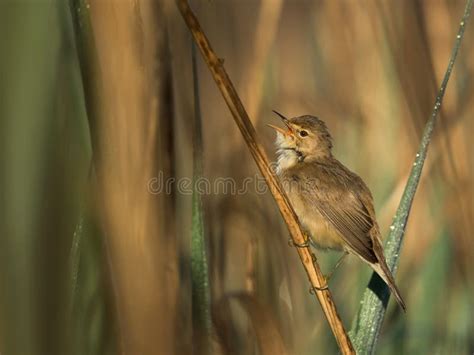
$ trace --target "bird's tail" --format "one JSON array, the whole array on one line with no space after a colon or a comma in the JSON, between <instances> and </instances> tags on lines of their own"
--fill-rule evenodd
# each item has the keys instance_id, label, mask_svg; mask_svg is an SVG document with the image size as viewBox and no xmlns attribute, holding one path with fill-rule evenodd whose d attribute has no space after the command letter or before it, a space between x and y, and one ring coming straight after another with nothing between
<instances>
[{"instance_id":1,"label":"bird's tail","mask_svg":"<svg viewBox=\"0 0 474 355\"><path fill-rule=\"evenodd\" d=\"M371 266L376 272L385 282L388 286L391 292L394 296L397 302L404 312L406 312L406 306L404 301L396 284L392 274L384 260L383 261L383 257L378 263L370 263Z\"/></svg>"}]
</instances>

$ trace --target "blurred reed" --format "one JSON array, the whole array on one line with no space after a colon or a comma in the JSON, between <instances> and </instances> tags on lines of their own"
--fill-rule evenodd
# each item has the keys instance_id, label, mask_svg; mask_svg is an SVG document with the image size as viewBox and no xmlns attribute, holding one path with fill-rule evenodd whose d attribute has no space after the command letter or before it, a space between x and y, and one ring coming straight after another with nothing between
<instances>
[{"instance_id":1,"label":"blurred reed","mask_svg":"<svg viewBox=\"0 0 474 355\"><path fill-rule=\"evenodd\" d=\"M120 351L127 353L173 353L175 348L175 323L178 271L176 255L172 195L155 196L147 189L150 179L161 171L168 177L172 172L173 159L169 149L172 145L172 119L166 106L171 104L167 98L167 88L166 39L163 25L159 20L163 14L154 2L126 3L98 2L84 5L79 1L71 3L71 10L74 16L82 71L84 82L92 82L93 90L85 92L87 111L94 121L90 126L95 168L97 179L97 204L96 209L104 235L116 310ZM85 26L89 13L91 26Z\"/></svg>"}]
</instances>

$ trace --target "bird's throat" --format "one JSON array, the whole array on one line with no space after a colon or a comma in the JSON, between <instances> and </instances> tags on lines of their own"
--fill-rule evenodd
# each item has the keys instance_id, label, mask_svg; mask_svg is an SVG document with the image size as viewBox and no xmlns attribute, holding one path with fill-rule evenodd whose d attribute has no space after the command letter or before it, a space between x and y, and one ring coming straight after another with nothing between
<instances>
[{"instance_id":1,"label":"bird's throat","mask_svg":"<svg viewBox=\"0 0 474 355\"><path fill-rule=\"evenodd\" d=\"M293 149L278 149L277 154L278 154L277 165L277 174L279 174L288 169L294 166L303 160L303 157L301 153Z\"/></svg>"}]
</instances>

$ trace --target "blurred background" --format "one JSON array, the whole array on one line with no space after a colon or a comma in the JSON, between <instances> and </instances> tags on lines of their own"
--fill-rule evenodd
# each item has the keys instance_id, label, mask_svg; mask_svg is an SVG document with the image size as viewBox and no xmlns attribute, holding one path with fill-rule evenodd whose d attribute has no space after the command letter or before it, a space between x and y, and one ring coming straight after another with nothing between
<instances>
[{"instance_id":1,"label":"blurred background","mask_svg":"<svg viewBox=\"0 0 474 355\"><path fill-rule=\"evenodd\" d=\"M309 283L295 251L287 245L288 233L270 193L262 193L252 184L241 194L218 190L201 195L207 277L199 284L208 290L213 323L210 344L197 346L209 333L193 320L192 231L197 226L192 217L192 195L182 192L177 182L193 176L193 168L202 164L202 176L212 182L220 178L232 178L238 188L259 173L239 132L199 53L197 58L203 139L203 156L192 154L197 128L194 107L191 37L173 1L137 0L70 2L54 0L1 0L0 9L0 353L4 354L186 354L193 353L240 354L266 354L259 333L281 343L293 354L334 354L339 351L317 301L308 291ZM275 122L272 108L288 116L315 114L326 122L334 138L335 156L364 179L373 192L381 233L387 235L447 64L465 4L458 0L376 1L194 0L190 3L241 97L269 157L274 160L274 132L264 125ZM474 112L474 24L470 22L447 91L408 224L396 279L408 306L406 315L391 300L377 348L379 354L471 354L474 350L474 310L473 167L472 140ZM330 286L346 329L350 329L372 271L355 258L350 256L331 279ZM316 252L324 273L329 271L339 256L335 253ZM161 176L164 181L175 178L168 192L149 191L151 179Z\"/></svg>"}]
</instances>

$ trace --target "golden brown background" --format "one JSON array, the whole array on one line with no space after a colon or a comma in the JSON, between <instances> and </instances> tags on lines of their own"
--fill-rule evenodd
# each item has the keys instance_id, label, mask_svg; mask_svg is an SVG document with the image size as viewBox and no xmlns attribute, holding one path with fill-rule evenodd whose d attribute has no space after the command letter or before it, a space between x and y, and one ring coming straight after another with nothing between
<instances>
[{"instance_id":1,"label":"golden brown background","mask_svg":"<svg viewBox=\"0 0 474 355\"><path fill-rule=\"evenodd\" d=\"M193 83L190 36L173 1L135 0L71 2L90 18L93 37L86 44L96 52L96 74L85 79L79 69L77 45L69 3L55 0L1 1L0 6L0 196L0 351L5 354L189 354L193 348L191 300L191 196L179 193L175 184L172 194L149 194L147 182L162 171L165 177L193 177ZM430 115L449 58L464 7L464 1L433 0L415 1L196 0L191 3L203 28L237 88L269 156L274 158L273 132L264 125L275 122L272 108L290 116L313 114L325 120L333 136L336 156L364 179L372 191L383 236L387 234L414 159L424 124ZM472 141L474 109L474 23L468 23L462 47L447 91L408 224L396 279L408 306L405 315L391 301L377 348L379 354L469 354L474 350L473 154ZM255 354L258 343L251 319L270 318L290 354L337 353L336 345L317 302L308 292L309 284L294 249L287 246L288 233L269 193L261 195L252 189L241 195L218 193L202 196L212 307L219 330L213 335L212 348L216 353ZM204 147L203 176L212 181L222 176L240 182L259 173L202 59L197 57ZM332 278L330 286L346 328L350 328L371 273L368 267L351 256ZM229 309L224 301L237 291L251 294L247 305L232 301ZM317 252L323 270L329 270L339 255ZM253 325L264 333L269 331L261 320ZM202 335L195 325L194 334Z\"/></svg>"}]
</instances>

